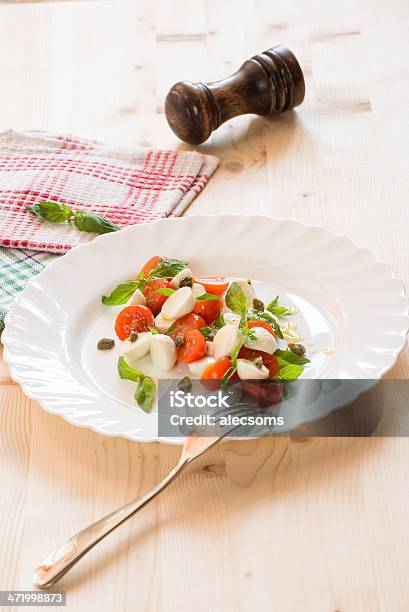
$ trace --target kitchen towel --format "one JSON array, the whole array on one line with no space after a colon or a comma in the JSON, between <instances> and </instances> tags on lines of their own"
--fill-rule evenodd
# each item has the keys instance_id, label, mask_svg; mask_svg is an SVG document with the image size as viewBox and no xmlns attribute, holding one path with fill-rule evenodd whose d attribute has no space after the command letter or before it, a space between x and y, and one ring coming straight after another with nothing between
<instances>
[{"instance_id":1,"label":"kitchen towel","mask_svg":"<svg viewBox=\"0 0 409 612\"><path fill-rule=\"evenodd\" d=\"M218 158L192 151L155 150L138 147L119 147L74 137L43 132L17 132L11 130L0 134L0 330L3 325L4 317L16 293L22 290L30 277L38 273L57 254L63 254L73 247L92 240L96 235L79 231L71 225L47 223L27 211L26 206L45 200L64 202L74 209L88 210L107 218L121 227L170 216L179 216L204 187L219 163Z\"/></svg>"},{"instance_id":2,"label":"kitchen towel","mask_svg":"<svg viewBox=\"0 0 409 612\"><path fill-rule=\"evenodd\" d=\"M218 158L193 151L156 150L137 147L119 147L65 135L59 135L40 132L17 132L11 130L0 134L0 246L58 253L65 253L71 248L89 241L95 235L81 232L70 224L58 225L45 222L27 211L26 207L40 201L49 200L66 203L73 209L89 210L108 219L120 227L170 216L179 216L202 189L218 165Z\"/></svg>"},{"instance_id":3,"label":"kitchen towel","mask_svg":"<svg viewBox=\"0 0 409 612\"><path fill-rule=\"evenodd\" d=\"M30 250L5 248L0 246L0 333L4 326L4 319L6 314L9 309L16 294L23 290L29 279L39 273L45 266L49 262L58 257L58 255L46 252L38 252Z\"/></svg>"}]
</instances>

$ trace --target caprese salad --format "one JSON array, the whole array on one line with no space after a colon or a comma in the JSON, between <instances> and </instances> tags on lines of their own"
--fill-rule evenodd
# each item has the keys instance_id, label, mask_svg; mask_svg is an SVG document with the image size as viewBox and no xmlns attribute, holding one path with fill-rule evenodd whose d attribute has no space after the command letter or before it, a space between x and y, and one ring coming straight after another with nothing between
<instances>
[{"instance_id":1,"label":"caprese salad","mask_svg":"<svg viewBox=\"0 0 409 612\"><path fill-rule=\"evenodd\" d=\"M246 391L254 391L251 386L258 382L269 380L293 381L299 377L309 362L303 344L286 343L279 322L295 313L279 303L278 295L265 305L258 297L250 279L231 279L220 277L196 277L186 261L155 256L147 261L135 278L121 283L107 296L102 296L102 303L107 306L125 305L117 316L114 328L121 345L121 355L117 365L119 376L136 382L135 399L140 407L147 412L151 410L156 391L155 381L137 368L138 360L148 355L160 375L164 375L176 365L184 364L187 376L183 378L185 389L191 377L200 379L208 388L215 389L235 381L241 381ZM98 349L105 350L112 348L116 342L112 339L103 337L98 343Z\"/></svg>"}]
</instances>

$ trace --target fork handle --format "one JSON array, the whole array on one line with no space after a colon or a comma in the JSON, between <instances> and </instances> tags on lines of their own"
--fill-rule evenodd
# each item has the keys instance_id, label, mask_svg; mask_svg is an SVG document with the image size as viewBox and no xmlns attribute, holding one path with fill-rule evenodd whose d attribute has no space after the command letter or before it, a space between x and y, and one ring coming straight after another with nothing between
<instances>
[{"instance_id":1,"label":"fork handle","mask_svg":"<svg viewBox=\"0 0 409 612\"><path fill-rule=\"evenodd\" d=\"M179 462L160 483L141 496L95 522L76 534L48 555L46 559L36 568L33 577L33 584L42 589L50 588L62 577L91 549L111 532L141 509L152 500L179 476L188 463L187 459L183 455Z\"/></svg>"}]
</instances>

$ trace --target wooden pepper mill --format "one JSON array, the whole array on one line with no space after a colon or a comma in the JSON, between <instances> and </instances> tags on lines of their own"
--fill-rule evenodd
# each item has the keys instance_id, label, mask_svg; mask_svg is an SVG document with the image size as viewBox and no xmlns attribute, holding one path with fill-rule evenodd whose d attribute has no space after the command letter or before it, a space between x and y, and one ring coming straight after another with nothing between
<instances>
[{"instance_id":1,"label":"wooden pepper mill","mask_svg":"<svg viewBox=\"0 0 409 612\"><path fill-rule=\"evenodd\" d=\"M226 121L236 116L249 113L260 115L275 115L293 108L301 104L305 94L305 83L301 68L293 53L283 46L276 46L245 61L236 73L220 81L206 84L184 81L176 83L168 92L165 102L165 112L170 127L181 140L193 144L199 144L205 141L213 131Z\"/></svg>"}]
</instances>

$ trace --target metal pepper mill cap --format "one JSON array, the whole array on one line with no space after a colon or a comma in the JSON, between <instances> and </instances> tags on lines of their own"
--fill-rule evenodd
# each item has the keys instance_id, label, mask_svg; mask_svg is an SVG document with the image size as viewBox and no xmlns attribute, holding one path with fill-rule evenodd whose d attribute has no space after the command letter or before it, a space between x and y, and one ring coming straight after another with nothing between
<instances>
[{"instance_id":1,"label":"metal pepper mill cap","mask_svg":"<svg viewBox=\"0 0 409 612\"><path fill-rule=\"evenodd\" d=\"M207 140L211 133L227 120L237 116L249 113L265 116L279 114L301 104L305 95L305 83L302 70L294 54L288 49L282 46L276 46L245 61L235 73L220 81L211 83L195 83L188 81L181 81L172 86L165 99L165 112L170 127L180 139L191 144L199 144Z\"/></svg>"}]
</instances>

